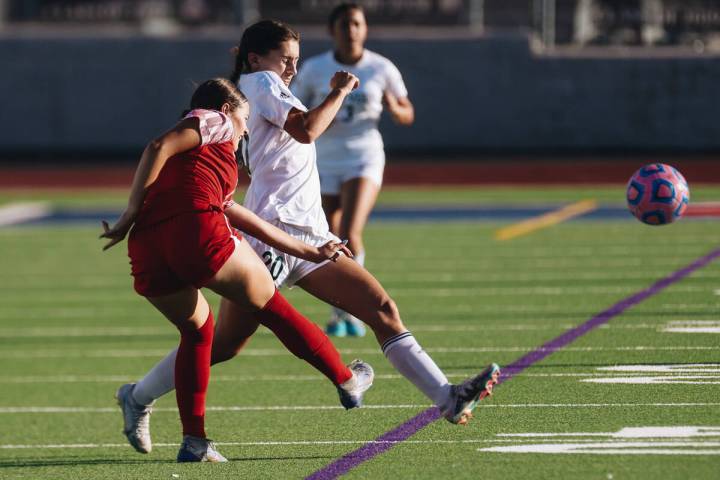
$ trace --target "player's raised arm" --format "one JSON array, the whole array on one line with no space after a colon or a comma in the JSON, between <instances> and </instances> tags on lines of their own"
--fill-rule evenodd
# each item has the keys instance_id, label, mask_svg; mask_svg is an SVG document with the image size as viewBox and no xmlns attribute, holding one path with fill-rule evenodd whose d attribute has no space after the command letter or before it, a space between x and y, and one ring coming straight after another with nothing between
<instances>
[{"instance_id":1,"label":"player's raised arm","mask_svg":"<svg viewBox=\"0 0 720 480\"><path fill-rule=\"evenodd\" d=\"M330 82L331 91L323 101L316 107L306 112L294 108L290 110L283 128L298 142L308 144L314 142L329 126L342 105L345 98L350 92L359 86L359 81L357 77L349 72L341 71L335 73Z\"/></svg>"},{"instance_id":2,"label":"player's raised arm","mask_svg":"<svg viewBox=\"0 0 720 480\"><path fill-rule=\"evenodd\" d=\"M149 143L144 150L134 175L127 207L117 222L111 228L106 221L102 222L104 231L99 237L111 239L102 249L106 250L124 239L134 222L141 208L149 187L157 178L163 167L169 158L179 153L193 149L201 144L201 137L199 129L199 122L197 118L187 118L179 122L175 127Z\"/></svg>"}]
</instances>

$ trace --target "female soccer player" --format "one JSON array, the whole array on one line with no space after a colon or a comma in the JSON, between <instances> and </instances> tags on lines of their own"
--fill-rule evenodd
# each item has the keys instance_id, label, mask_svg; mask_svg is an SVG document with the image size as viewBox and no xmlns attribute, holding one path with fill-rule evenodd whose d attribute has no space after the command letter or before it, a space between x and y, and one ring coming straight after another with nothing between
<instances>
[{"instance_id":1,"label":"female soccer player","mask_svg":"<svg viewBox=\"0 0 720 480\"><path fill-rule=\"evenodd\" d=\"M190 112L173 128L148 145L142 156L134 178L127 208L113 228L103 221L104 232L100 237L110 239L104 250L120 242L129 232L128 249L135 289L173 323L181 333L180 344L169 367L175 383L184 438L177 457L178 462L199 461L222 462L226 460L206 437L204 426L205 400L209 377L214 322L211 309L199 289L208 287L232 303L233 307L253 323L266 325L297 355L307 360L328 376L351 401L361 401L357 376L340 361L339 355L322 331L292 308L278 292L263 263L248 245L230 228L225 214L232 216L235 224L279 248L312 262L336 260L340 253L350 254L340 242L329 241L315 248L289 236L232 201L238 176L235 154L241 139L247 132L248 102L232 83L224 79L214 79L201 84L193 94ZM132 444L136 434L127 431L128 415L133 416L133 385L124 385L117 394L126 417L126 433ZM133 444L140 452L146 448L144 444Z\"/></svg>"},{"instance_id":2,"label":"female soccer player","mask_svg":"<svg viewBox=\"0 0 720 480\"><path fill-rule=\"evenodd\" d=\"M331 51L306 59L292 84L292 90L301 102L311 108L320 103L329 93L328 78L337 70L346 70L358 77L360 85L346 97L334 121L327 130L316 142L318 166L323 206L331 231L338 236L349 240L348 245L360 265L364 265L365 251L362 237L365 225L376 200L382 182L385 159L383 144L378 125L384 104L396 124L408 126L414 122L414 109L399 71L389 59L364 48L368 30L363 8L355 3L342 3L334 8L329 16L328 26L335 45ZM326 333L336 336L364 336L365 328L357 318L333 306Z\"/></svg>"},{"instance_id":3,"label":"female soccer player","mask_svg":"<svg viewBox=\"0 0 720 480\"><path fill-rule=\"evenodd\" d=\"M268 20L258 22L245 30L239 46L232 81L238 81L252 108L248 123L250 135L248 168L251 174L251 182L245 197L245 206L290 235L312 245L323 245L337 238L330 232L321 206L319 178L316 167L314 141L327 129L345 99L358 85L357 77L347 72L336 72L330 80L330 92L318 106L309 111L287 88L295 74L299 51L299 35L284 23ZM336 262L314 263L292 257L257 238L247 237L248 243L263 258L277 286L296 284L318 298L353 314L370 326L386 357L395 368L438 406L446 419L452 423L465 424L479 401L490 393L500 374L499 368L494 362L477 375L458 385L451 385L444 374L405 327L394 302L376 279L366 270L347 256L341 255ZM213 347L213 361L229 359L237 353L254 330L247 327L246 315L232 303L227 302L220 308L228 330ZM147 385L146 405L171 388L172 378L168 366L172 353L139 382ZM227 215L232 224L233 215Z\"/></svg>"}]
</instances>

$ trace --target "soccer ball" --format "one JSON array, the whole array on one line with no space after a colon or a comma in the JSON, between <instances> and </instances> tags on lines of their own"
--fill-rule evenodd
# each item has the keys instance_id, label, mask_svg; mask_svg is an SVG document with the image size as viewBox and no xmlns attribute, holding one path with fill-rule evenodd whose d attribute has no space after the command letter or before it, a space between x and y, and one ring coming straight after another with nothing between
<instances>
[{"instance_id":1,"label":"soccer ball","mask_svg":"<svg viewBox=\"0 0 720 480\"><path fill-rule=\"evenodd\" d=\"M662 225L672 223L683 215L688 207L690 195L688 185L682 174L673 167L666 164L656 163L643 166L630 179L627 186L627 201L630 212L638 219L647 225Z\"/></svg>"}]
</instances>

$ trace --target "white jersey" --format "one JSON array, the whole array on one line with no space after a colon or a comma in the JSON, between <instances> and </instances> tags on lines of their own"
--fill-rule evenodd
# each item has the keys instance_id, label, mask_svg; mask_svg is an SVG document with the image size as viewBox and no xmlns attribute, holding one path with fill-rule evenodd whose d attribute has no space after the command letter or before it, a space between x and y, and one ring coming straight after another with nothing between
<instances>
[{"instance_id":1,"label":"white jersey","mask_svg":"<svg viewBox=\"0 0 720 480\"><path fill-rule=\"evenodd\" d=\"M311 108L321 103L330 91L330 80L336 71L345 70L357 76L360 81L360 86L346 97L341 108L331 126L316 140L319 168L324 171L343 165L355 165L365 163L384 162L383 141L378 129L378 125L383 107L382 101L385 90L397 97L407 97L407 91L400 72L391 61L380 55L365 49L362 58L354 65L345 65L337 62L332 51L309 58L302 65L293 83L293 91L298 98Z\"/></svg>"},{"instance_id":2,"label":"white jersey","mask_svg":"<svg viewBox=\"0 0 720 480\"><path fill-rule=\"evenodd\" d=\"M244 206L269 222L277 220L323 236L329 229L321 204L319 177L316 162L315 144L302 144L291 137L283 128L288 114L293 107L303 111L308 110L291 92L276 73L268 71L240 75L239 87L250 103L249 132L249 167L251 174L251 181L245 196Z\"/></svg>"}]
</instances>

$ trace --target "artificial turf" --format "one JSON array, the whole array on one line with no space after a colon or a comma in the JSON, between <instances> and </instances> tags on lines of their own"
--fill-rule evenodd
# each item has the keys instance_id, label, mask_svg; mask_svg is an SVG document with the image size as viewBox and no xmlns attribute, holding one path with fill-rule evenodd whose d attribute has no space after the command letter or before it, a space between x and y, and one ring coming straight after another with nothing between
<instances>
[{"instance_id":1,"label":"artificial turf","mask_svg":"<svg viewBox=\"0 0 720 480\"><path fill-rule=\"evenodd\" d=\"M181 434L172 394L160 400L151 421L155 450L149 455L136 454L124 441L121 416L111 397L118 385L138 378L178 341L176 331L132 290L124 246L101 253L98 226L85 224L0 227L0 364L0 478L303 478L427 409L430 402L394 372L372 337L334 340L348 362L357 356L373 364L378 379L366 396L366 408L346 412L339 407L333 386L306 364L292 357L272 335L261 330L238 358L213 368L208 403L207 430L231 462L221 465L177 465L174 460ZM713 262L619 315L500 386L466 428L438 420L391 449L348 472L347 478L642 478L716 478L720 466L720 333L671 333L664 330L679 325L720 327L720 262ZM503 366L720 246L718 219L686 219L666 227L650 227L628 220L575 220L505 242L493 240L493 232L508 222L374 222L366 228L367 265L398 303L404 321L453 382L459 381L494 360ZM483 188L450 190L394 189L384 192L379 204L504 204L568 202L588 198L617 203L623 186L590 188ZM122 195L4 192L3 201L41 199L64 206L121 205ZM603 446L569 453L522 453L487 451L502 446L605 442L624 442L616 453L602 453ZM713 427L700 436L628 438L615 435L625 427ZM329 315L326 306L296 288L287 295L302 312L321 325ZM693 199L718 200L720 189L710 186L693 189ZM572 436L513 437L505 434L572 434ZM647 376L654 383L619 383ZM629 373L606 368L625 365ZM589 382L608 377L612 383Z\"/></svg>"}]
</instances>

